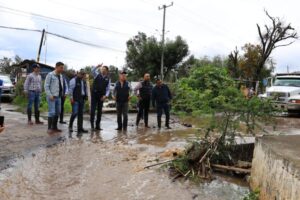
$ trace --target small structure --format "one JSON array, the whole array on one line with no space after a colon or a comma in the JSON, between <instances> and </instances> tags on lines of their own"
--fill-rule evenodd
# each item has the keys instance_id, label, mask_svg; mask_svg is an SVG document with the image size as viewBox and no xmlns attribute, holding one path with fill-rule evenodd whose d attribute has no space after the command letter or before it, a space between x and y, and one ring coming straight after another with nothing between
<instances>
[{"instance_id":1,"label":"small structure","mask_svg":"<svg viewBox=\"0 0 300 200\"><path fill-rule=\"evenodd\" d=\"M41 63L39 63L33 60L25 60L18 65L17 66L21 68L21 74L20 72L17 76L17 80L20 80L23 76L23 78L25 77L33 71L32 66L34 63L39 64L40 68L40 73L42 77L42 79L45 79L47 74L50 72L52 72L54 69L54 67Z\"/></svg>"}]
</instances>

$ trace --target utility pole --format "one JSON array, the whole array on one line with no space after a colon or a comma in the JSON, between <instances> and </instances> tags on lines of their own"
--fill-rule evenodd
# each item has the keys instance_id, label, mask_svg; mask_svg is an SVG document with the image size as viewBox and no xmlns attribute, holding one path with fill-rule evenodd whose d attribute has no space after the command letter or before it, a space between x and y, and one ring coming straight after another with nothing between
<instances>
[{"instance_id":1,"label":"utility pole","mask_svg":"<svg viewBox=\"0 0 300 200\"><path fill-rule=\"evenodd\" d=\"M45 29L43 29L42 34L41 41L40 42L39 49L37 57L37 62L41 61L40 60L40 56L42 48L44 37L45 33Z\"/></svg>"},{"instance_id":2,"label":"utility pole","mask_svg":"<svg viewBox=\"0 0 300 200\"><path fill-rule=\"evenodd\" d=\"M163 81L164 77L164 55L165 43L164 45L165 41L165 24L166 12L166 8L173 6L173 1L171 4L167 5L161 5L163 6L159 7L159 10L162 10L163 8L163 22L162 35L162 39L161 43L162 47L161 62L161 78Z\"/></svg>"}]
</instances>

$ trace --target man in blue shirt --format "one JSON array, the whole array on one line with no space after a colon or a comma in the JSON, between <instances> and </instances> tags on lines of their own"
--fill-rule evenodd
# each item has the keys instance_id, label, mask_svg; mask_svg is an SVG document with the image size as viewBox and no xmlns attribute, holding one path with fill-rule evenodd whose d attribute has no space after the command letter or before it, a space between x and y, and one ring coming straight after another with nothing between
<instances>
[{"instance_id":1,"label":"man in blue shirt","mask_svg":"<svg viewBox=\"0 0 300 200\"><path fill-rule=\"evenodd\" d=\"M83 117L85 101L87 98L87 87L85 79L85 72L82 70L76 74L78 75L74 77L70 82L69 92L71 104L72 104L72 114L70 120L69 127L69 131L73 133L73 123L76 117L77 117L77 128L78 134L85 133L89 132L83 128Z\"/></svg>"},{"instance_id":2,"label":"man in blue shirt","mask_svg":"<svg viewBox=\"0 0 300 200\"><path fill-rule=\"evenodd\" d=\"M164 110L166 117L165 125L167 129L171 129L169 125L170 113L170 108L169 104L171 99L172 99L172 96L168 86L165 84L158 78L156 81L156 85L153 89L152 94L152 103L154 108L156 105L157 113L157 120L159 130L161 127L161 118Z\"/></svg>"},{"instance_id":3,"label":"man in blue shirt","mask_svg":"<svg viewBox=\"0 0 300 200\"><path fill-rule=\"evenodd\" d=\"M103 104L105 100L109 97L110 91L110 84L111 82L109 77L108 76L109 71L108 67L101 64L97 66L92 68L92 73L94 78L91 95L91 109L90 118L91 126L92 130L102 130L100 126ZM97 110L96 127L95 124L95 116ZM101 73L100 74L99 69L101 69Z\"/></svg>"}]
</instances>

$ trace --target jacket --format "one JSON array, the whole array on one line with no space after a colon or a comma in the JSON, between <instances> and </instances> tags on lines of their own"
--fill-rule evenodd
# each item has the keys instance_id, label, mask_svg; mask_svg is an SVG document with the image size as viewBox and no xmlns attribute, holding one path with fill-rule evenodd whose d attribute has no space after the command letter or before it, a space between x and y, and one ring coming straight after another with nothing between
<instances>
[{"instance_id":1,"label":"jacket","mask_svg":"<svg viewBox=\"0 0 300 200\"><path fill-rule=\"evenodd\" d=\"M168 86L164 84L160 85L162 86L156 86L153 88L152 95L152 103L154 107L156 102L157 105L158 104L164 104L169 102L172 98L172 96Z\"/></svg>"},{"instance_id":2,"label":"jacket","mask_svg":"<svg viewBox=\"0 0 300 200\"><path fill-rule=\"evenodd\" d=\"M44 88L47 96L49 97L53 96L54 97L58 97L59 95L59 78L61 79L61 83L63 83L64 82L63 77L62 75L56 75L55 71L53 71L47 74L45 81Z\"/></svg>"}]
</instances>

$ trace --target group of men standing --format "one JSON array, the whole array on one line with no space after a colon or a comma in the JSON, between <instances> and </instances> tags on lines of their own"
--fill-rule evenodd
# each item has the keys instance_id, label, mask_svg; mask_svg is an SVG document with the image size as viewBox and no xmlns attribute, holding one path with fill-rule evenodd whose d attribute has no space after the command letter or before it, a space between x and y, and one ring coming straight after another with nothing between
<instances>
[{"instance_id":1,"label":"group of men standing","mask_svg":"<svg viewBox=\"0 0 300 200\"><path fill-rule=\"evenodd\" d=\"M65 65L61 62L57 62L55 66L55 70L49 73L46 77L44 85L48 106L48 133L51 134L62 131L58 128L58 122L65 124L63 120L64 114L64 102L68 94L72 107L72 112L69 123L69 131L73 133L73 123L77 117L77 130L78 134L89 132L83 128L83 118L85 103L88 96L88 90L85 71L81 70L68 82L63 74ZM157 79L154 88L150 80L150 74L146 73L143 79L134 89L134 93L138 98L138 112L136 122L137 127L143 118L146 129L149 128L148 123L148 118L151 101L157 112L157 120L158 128L161 128L161 118L164 111L166 118L166 128L170 129L169 123L170 115L170 108L169 104L172 97L169 89L167 85L163 84L161 80ZM102 110L104 101L110 96L110 91L111 81L109 77L109 68L101 64L92 68L93 81L91 91L90 123L92 131L98 131L102 130L101 125ZM128 119L129 101L133 94L130 84L127 80L127 73L123 70L119 75L119 79L116 83L112 95L113 99L116 101L117 119L118 126L116 130L122 131L127 131ZM34 106L35 124L44 124L40 120L40 114L39 110L42 87L42 79L40 75L40 67L37 63L32 65L33 72L28 75L24 84L24 91L28 98L27 112L29 125L33 125L32 118L32 106Z\"/></svg>"}]
</instances>

